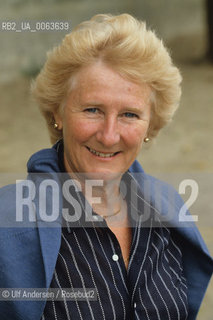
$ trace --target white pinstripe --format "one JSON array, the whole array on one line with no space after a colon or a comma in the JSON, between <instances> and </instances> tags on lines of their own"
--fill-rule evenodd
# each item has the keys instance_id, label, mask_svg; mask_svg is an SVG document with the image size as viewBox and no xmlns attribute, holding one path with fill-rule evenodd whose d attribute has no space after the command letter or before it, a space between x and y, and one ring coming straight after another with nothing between
<instances>
[{"instance_id":1,"label":"white pinstripe","mask_svg":"<svg viewBox=\"0 0 213 320\"><path fill-rule=\"evenodd\" d=\"M176 290L181 301L185 310L186 316L186 320L187 318L188 312L185 304L180 294L178 289L174 284L172 280L172 278L168 271L166 269L162 261L162 266L165 273L168 273L166 274L170 277L171 281L172 284L175 289ZM187 299L187 296L183 290L181 289L180 289L185 296Z\"/></svg>"},{"instance_id":2,"label":"white pinstripe","mask_svg":"<svg viewBox=\"0 0 213 320\"><path fill-rule=\"evenodd\" d=\"M64 298L65 309L66 311L67 319L70 320L69 311L67 305L66 298ZM54 275L55 273L55 278L57 283L60 288L61 289L62 289L57 275L57 274L56 270L55 272Z\"/></svg>"},{"instance_id":3,"label":"white pinstripe","mask_svg":"<svg viewBox=\"0 0 213 320\"><path fill-rule=\"evenodd\" d=\"M105 283L107 290L109 298L112 308L114 318L112 319L116 320L116 316L114 306L111 295L107 282L105 278L106 277L104 277L99 264L94 250L92 242L88 234L86 229L84 227L83 230L84 230L89 242L90 246L91 249L97 266L100 273Z\"/></svg>"},{"instance_id":4,"label":"white pinstripe","mask_svg":"<svg viewBox=\"0 0 213 320\"><path fill-rule=\"evenodd\" d=\"M135 309L135 314L137 319L140 320L139 316L138 315L136 310Z\"/></svg>"},{"instance_id":5,"label":"white pinstripe","mask_svg":"<svg viewBox=\"0 0 213 320\"><path fill-rule=\"evenodd\" d=\"M150 319L147 308L145 306L142 299L141 293L141 289L139 287L139 298L142 305L144 309L148 320L150 320Z\"/></svg>"},{"instance_id":6,"label":"white pinstripe","mask_svg":"<svg viewBox=\"0 0 213 320\"><path fill-rule=\"evenodd\" d=\"M133 303L134 297L138 281L139 281L140 274L141 274L144 263L148 253L148 250L150 242L152 230L152 222L153 222L151 218L151 226L149 231L149 235L148 238L145 252L144 257L142 263L140 267L140 272L139 270L138 276L136 280L132 296L132 301L131 301L133 305Z\"/></svg>"},{"instance_id":7,"label":"white pinstripe","mask_svg":"<svg viewBox=\"0 0 213 320\"><path fill-rule=\"evenodd\" d=\"M150 256L148 257L151 263L152 267L151 275L151 279L156 289L156 290L158 293L161 299L162 300L165 307L167 311L168 317L170 320L171 320L170 314L168 308L167 303L166 305L165 301L162 296L158 288L157 287L157 286L154 280L152 275L153 271L153 262Z\"/></svg>"},{"instance_id":8,"label":"white pinstripe","mask_svg":"<svg viewBox=\"0 0 213 320\"><path fill-rule=\"evenodd\" d=\"M176 258L171 252L168 248L167 251L176 262L181 270L182 272L183 270L183 269L179 262Z\"/></svg>"},{"instance_id":9,"label":"white pinstripe","mask_svg":"<svg viewBox=\"0 0 213 320\"><path fill-rule=\"evenodd\" d=\"M169 267L170 269L175 276L178 280L179 281L181 282L181 278L180 277L176 272L170 265ZM169 261L166 257L168 264L169 262Z\"/></svg>"},{"instance_id":10,"label":"white pinstripe","mask_svg":"<svg viewBox=\"0 0 213 320\"><path fill-rule=\"evenodd\" d=\"M184 283L182 281L182 285L187 289L188 289L188 286Z\"/></svg>"},{"instance_id":11,"label":"white pinstripe","mask_svg":"<svg viewBox=\"0 0 213 320\"><path fill-rule=\"evenodd\" d=\"M157 306L156 306L152 297L148 289L147 282L147 276L146 271L144 271L145 281L145 287L149 297L155 309L159 320L161 320L160 317L160 316Z\"/></svg>"},{"instance_id":12,"label":"white pinstripe","mask_svg":"<svg viewBox=\"0 0 213 320\"><path fill-rule=\"evenodd\" d=\"M62 259L65 266L65 267L67 274L70 284L71 288L74 289L71 278L69 272L68 267L66 261L61 253L59 251L59 255ZM78 310L80 318L83 319L79 306L78 302L76 298L76 296L74 296L76 304L76 306Z\"/></svg>"},{"instance_id":13,"label":"white pinstripe","mask_svg":"<svg viewBox=\"0 0 213 320\"><path fill-rule=\"evenodd\" d=\"M128 287L127 289L126 283L124 279L120 264L118 261L116 263L118 267L121 278L124 286L127 293L129 294ZM111 246L112 249L115 253L115 248L113 243L111 237L110 238L108 234L108 236Z\"/></svg>"},{"instance_id":14,"label":"white pinstripe","mask_svg":"<svg viewBox=\"0 0 213 320\"><path fill-rule=\"evenodd\" d=\"M85 255L82 250L76 235L74 231L73 234L74 236L79 249L87 264L89 269L93 284L94 284L97 294L98 299L99 301L100 307L102 311L103 319L106 319L105 316L104 310L102 305L100 295L94 279L93 273L90 265Z\"/></svg>"},{"instance_id":15,"label":"white pinstripe","mask_svg":"<svg viewBox=\"0 0 213 320\"><path fill-rule=\"evenodd\" d=\"M129 264L128 266L128 271L127 269L128 273L131 267L131 265L135 255L137 247L138 247L138 242L139 242L141 227L140 229L141 219L142 219L140 215L139 222L139 226L137 227L138 229L136 244L135 245L134 250L131 257L130 258Z\"/></svg>"},{"instance_id":16,"label":"white pinstripe","mask_svg":"<svg viewBox=\"0 0 213 320\"><path fill-rule=\"evenodd\" d=\"M179 289L181 290L183 295L187 298L187 296L185 292L184 292L182 288ZM185 304L184 303L184 305L185 305ZM188 311L187 312L188 314Z\"/></svg>"},{"instance_id":17,"label":"white pinstripe","mask_svg":"<svg viewBox=\"0 0 213 320\"><path fill-rule=\"evenodd\" d=\"M178 320L180 320L180 315L179 310L174 298L171 293L167 286L166 285L159 272L158 265L159 255L159 251L158 249L154 244L153 242L152 245L153 246L157 253L158 258L156 266L156 270L159 277L165 288L169 294L172 300L173 301L177 311L178 316Z\"/></svg>"},{"instance_id":18,"label":"white pinstripe","mask_svg":"<svg viewBox=\"0 0 213 320\"><path fill-rule=\"evenodd\" d=\"M165 258L169 265L169 267L172 272L178 280L179 281L181 281L181 278L180 277L176 272L170 265L168 257L167 258L166 253L164 253Z\"/></svg>"},{"instance_id":19,"label":"white pinstripe","mask_svg":"<svg viewBox=\"0 0 213 320\"><path fill-rule=\"evenodd\" d=\"M123 306L124 315L124 319L126 319L126 310L122 295L121 294L117 287L114 276L109 260L102 245L99 237L97 233L97 230L94 228L95 233L98 240L100 246L102 250L102 252L103 252L108 264L108 266L109 266L113 281L113 283L115 287L115 288L119 295Z\"/></svg>"},{"instance_id":20,"label":"white pinstripe","mask_svg":"<svg viewBox=\"0 0 213 320\"><path fill-rule=\"evenodd\" d=\"M174 259L178 266L181 270L182 273L183 269L179 262L170 251L168 248L165 253L165 249L164 242L161 236L155 231L154 233L159 237L163 244L164 250L164 254L165 258L169 264L168 256L167 258L166 252L168 252L172 257ZM171 271L175 274L179 281L181 281L181 279L174 270L170 265L170 267ZM166 240L166 241L168 245L168 242L166 238L163 239ZM172 239L171 237L170 240L172 240ZM174 246L174 242L172 241L173 243ZM183 278L185 279L184 276ZM177 249L177 246L176 247ZM182 255L181 256L182 258Z\"/></svg>"},{"instance_id":21,"label":"white pinstripe","mask_svg":"<svg viewBox=\"0 0 213 320\"><path fill-rule=\"evenodd\" d=\"M72 257L74 264L79 275L81 279L82 285L84 289L85 290L86 290L84 280L82 275L78 267L78 265L75 258L74 254L71 247L69 243L66 239L62 231L62 236L65 242L66 243ZM91 307L90 302L88 299L87 295L86 294L86 299L90 312L92 319L94 319L95 320L93 312Z\"/></svg>"},{"instance_id":22,"label":"white pinstripe","mask_svg":"<svg viewBox=\"0 0 213 320\"><path fill-rule=\"evenodd\" d=\"M181 257L182 259L182 253L178 246L174 243L173 239L171 237L171 241L173 245L179 253L179 254Z\"/></svg>"},{"instance_id":23,"label":"white pinstripe","mask_svg":"<svg viewBox=\"0 0 213 320\"><path fill-rule=\"evenodd\" d=\"M54 299L52 297L52 303L54 315L55 320L57 320L57 315L55 307Z\"/></svg>"},{"instance_id":24,"label":"white pinstripe","mask_svg":"<svg viewBox=\"0 0 213 320\"><path fill-rule=\"evenodd\" d=\"M176 249L179 253L181 259L182 261L182 253L178 246L176 245L172 238L171 237L171 242ZM181 279L185 281L186 284L187 282L187 281L183 274L182 274L181 278L183 278Z\"/></svg>"},{"instance_id":25,"label":"white pinstripe","mask_svg":"<svg viewBox=\"0 0 213 320\"><path fill-rule=\"evenodd\" d=\"M188 312L185 304L181 296L180 295L178 288L174 285L170 274L169 273L166 269L163 263L163 262L162 260L162 265L164 272L168 275L171 280L171 282L173 286L177 292L180 299L182 303L186 313L187 316L188 314ZM165 249L164 244L164 242L162 238L159 234L157 234L162 242L163 246L163 250ZM181 289L182 292L185 296L187 299L187 296L183 290ZM165 258L167 257L164 254ZM182 284L185 286L183 283ZM187 285L186 288L187 290Z\"/></svg>"}]
</instances>

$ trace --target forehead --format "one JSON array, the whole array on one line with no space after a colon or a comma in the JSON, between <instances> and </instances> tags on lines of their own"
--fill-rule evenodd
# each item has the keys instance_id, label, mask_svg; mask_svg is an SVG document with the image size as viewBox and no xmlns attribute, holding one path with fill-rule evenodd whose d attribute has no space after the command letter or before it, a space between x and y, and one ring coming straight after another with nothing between
<instances>
[{"instance_id":1,"label":"forehead","mask_svg":"<svg viewBox=\"0 0 213 320\"><path fill-rule=\"evenodd\" d=\"M138 101L138 100L145 101L150 98L151 91L150 87L144 83L139 84L131 81L123 77L117 72L102 62L98 61L98 62L88 66L81 68L72 78L70 84L69 90L70 96L75 97L81 100L88 99L104 99L106 96L108 100L110 97L115 99L117 97L118 100L122 98L127 100Z\"/></svg>"}]
</instances>

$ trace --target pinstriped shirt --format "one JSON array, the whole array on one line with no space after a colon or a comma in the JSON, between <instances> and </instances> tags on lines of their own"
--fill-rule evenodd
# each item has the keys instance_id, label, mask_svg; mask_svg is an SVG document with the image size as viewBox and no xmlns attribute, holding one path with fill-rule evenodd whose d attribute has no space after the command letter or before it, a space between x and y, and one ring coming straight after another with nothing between
<instances>
[{"instance_id":1,"label":"pinstriped shirt","mask_svg":"<svg viewBox=\"0 0 213 320\"><path fill-rule=\"evenodd\" d=\"M139 189L137 189L136 196L139 200L137 208L139 217L136 223L132 224L132 239L128 269L126 269L119 243L115 235L108 227L105 221L85 225L84 221L78 221L82 227L68 226L62 228L61 245L54 273L51 284L51 288L94 288L97 294L97 298L94 302L87 299L83 301L76 299L71 301L65 298L61 301L47 301L41 320L90 319L115 319L172 320L180 320L187 319L188 310L187 301L187 285L183 270L181 250L175 240L175 230L167 228L159 221L158 226L152 226L153 218L155 214L153 207L148 208L150 212L149 227L143 225L143 215L144 201ZM126 199L129 211L134 204L128 196L130 192L127 182L127 194ZM83 204L84 198L83 193L73 192L73 196ZM131 174L126 172L127 180L132 179ZM143 201L143 206L139 204Z\"/></svg>"}]
</instances>

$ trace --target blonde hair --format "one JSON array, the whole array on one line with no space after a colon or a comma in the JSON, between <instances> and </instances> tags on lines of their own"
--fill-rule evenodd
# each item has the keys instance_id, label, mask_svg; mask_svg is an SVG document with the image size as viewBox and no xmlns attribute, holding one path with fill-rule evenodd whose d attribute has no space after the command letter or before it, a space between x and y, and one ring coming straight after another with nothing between
<instances>
[{"instance_id":1,"label":"blonde hair","mask_svg":"<svg viewBox=\"0 0 213 320\"><path fill-rule=\"evenodd\" d=\"M137 83L147 83L152 89L152 115L148 132L149 139L155 137L161 128L165 126L171 119L179 104L181 93L180 82L181 84L181 77L179 71L173 64L170 56L162 41L158 39L154 32L146 29L146 24L127 14L115 16L107 14L100 14L95 16L90 20L79 24L71 33L66 35L61 44L48 53L47 60L44 66L33 85L33 93L39 104L40 109L46 120L50 134L52 144L62 137L62 131L54 129L54 113L60 111L69 93L70 80L76 73L81 68L100 60L110 66L122 76Z\"/></svg>"}]
</instances>

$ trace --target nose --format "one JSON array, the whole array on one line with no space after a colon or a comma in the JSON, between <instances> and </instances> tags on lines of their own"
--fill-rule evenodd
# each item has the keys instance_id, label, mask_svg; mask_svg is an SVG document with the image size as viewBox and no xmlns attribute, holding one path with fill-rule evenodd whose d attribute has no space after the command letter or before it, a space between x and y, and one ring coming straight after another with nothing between
<instances>
[{"instance_id":1,"label":"nose","mask_svg":"<svg viewBox=\"0 0 213 320\"><path fill-rule=\"evenodd\" d=\"M120 140L119 124L117 118L112 116L108 116L110 117L105 118L103 123L101 123L99 129L98 129L96 137L98 141L99 142L106 147L111 147L118 143Z\"/></svg>"}]
</instances>

